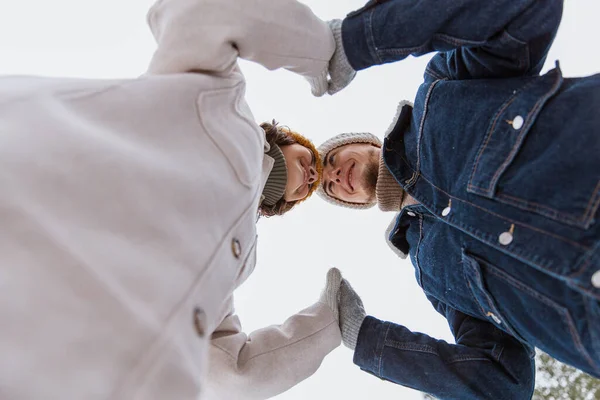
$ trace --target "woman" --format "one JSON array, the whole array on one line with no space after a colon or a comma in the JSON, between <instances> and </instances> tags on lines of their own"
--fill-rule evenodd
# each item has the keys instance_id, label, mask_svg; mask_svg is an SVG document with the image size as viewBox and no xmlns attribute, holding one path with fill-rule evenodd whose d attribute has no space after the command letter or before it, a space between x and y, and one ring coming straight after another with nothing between
<instances>
[{"instance_id":1,"label":"woman","mask_svg":"<svg viewBox=\"0 0 600 400\"><path fill-rule=\"evenodd\" d=\"M308 78L322 74L335 47L328 27L304 6L292 0L159 0L147 17L159 45L146 75L132 80L92 80L25 77L0 78L0 221L0 316L3 328L0 337L0 397L10 399L193 399L213 397L222 399L267 398L285 390L313 373L325 355L341 343L334 303L340 276L332 273L322 298L284 323L245 336L233 311L232 292L252 273L255 263L257 209L265 216L285 212L291 202L301 201L314 189L319 169L314 161L307 165L306 153L289 143L280 146L288 172L282 198L264 191L277 159L271 156L273 150L244 100L245 80L236 64L238 55L271 68L285 67ZM296 148L299 155L285 153Z\"/></svg>"},{"instance_id":2,"label":"woman","mask_svg":"<svg viewBox=\"0 0 600 400\"><path fill-rule=\"evenodd\" d=\"M274 165L265 186L260 207L260 214L264 216L281 215L290 210L297 204L303 201L311 195L319 185L322 168L322 162L315 147L310 140L297 133L286 128L280 128L274 120L272 125L266 122L260 126L263 128L268 146L267 155L274 159Z\"/></svg>"}]
</instances>

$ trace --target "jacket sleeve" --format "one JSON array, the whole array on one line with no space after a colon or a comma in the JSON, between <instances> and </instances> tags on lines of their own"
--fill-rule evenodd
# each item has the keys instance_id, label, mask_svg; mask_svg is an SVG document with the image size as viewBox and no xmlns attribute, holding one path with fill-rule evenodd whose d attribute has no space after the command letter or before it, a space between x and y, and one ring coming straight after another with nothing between
<instances>
[{"instance_id":1,"label":"jacket sleeve","mask_svg":"<svg viewBox=\"0 0 600 400\"><path fill-rule=\"evenodd\" d=\"M349 15L343 22L342 31L344 48L351 64L357 71L371 66L401 60L410 55L417 56L436 51L441 52L434 57L426 71L436 79L456 79L513 77L539 73L556 34L562 15L563 0L441 0L392 0L376 1L372 0L362 9Z\"/></svg>"},{"instance_id":2,"label":"jacket sleeve","mask_svg":"<svg viewBox=\"0 0 600 400\"><path fill-rule=\"evenodd\" d=\"M236 66L237 57L259 63L269 69L284 68L305 76L316 76L325 70L335 49L335 42L327 24L315 16L308 7L294 0L158 0L150 10L147 17L149 25L158 45L149 67L149 73L177 73L193 71L227 74Z\"/></svg>"},{"instance_id":3,"label":"jacket sleeve","mask_svg":"<svg viewBox=\"0 0 600 400\"><path fill-rule=\"evenodd\" d=\"M312 375L318 368L326 355L341 344L341 336L337 322L331 310L324 303L317 303L290 317L282 325L275 325L257 330L247 335L242 332L239 318L231 310L211 337L207 399L266 399L285 391Z\"/></svg>"},{"instance_id":4,"label":"jacket sleeve","mask_svg":"<svg viewBox=\"0 0 600 400\"><path fill-rule=\"evenodd\" d=\"M450 344L421 333L413 332L403 326L381 321L369 316L362 324L353 361L364 370L386 380L428 393L440 398L461 400L470 399L530 399L533 393L535 372L532 348L527 347L517 340L498 329L493 324L466 315L436 301L434 305L448 320L457 344Z\"/></svg>"}]
</instances>

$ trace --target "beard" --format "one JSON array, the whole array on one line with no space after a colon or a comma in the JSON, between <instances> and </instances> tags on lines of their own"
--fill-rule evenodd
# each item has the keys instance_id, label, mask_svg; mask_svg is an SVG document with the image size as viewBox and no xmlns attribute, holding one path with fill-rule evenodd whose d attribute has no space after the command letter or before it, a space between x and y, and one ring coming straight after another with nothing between
<instances>
[{"instance_id":1,"label":"beard","mask_svg":"<svg viewBox=\"0 0 600 400\"><path fill-rule=\"evenodd\" d=\"M379 152L373 152L366 167L364 171L363 178L364 186L369 196L369 201L374 201L376 197L376 186L378 178L379 170Z\"/></svg>"}]
</instances>

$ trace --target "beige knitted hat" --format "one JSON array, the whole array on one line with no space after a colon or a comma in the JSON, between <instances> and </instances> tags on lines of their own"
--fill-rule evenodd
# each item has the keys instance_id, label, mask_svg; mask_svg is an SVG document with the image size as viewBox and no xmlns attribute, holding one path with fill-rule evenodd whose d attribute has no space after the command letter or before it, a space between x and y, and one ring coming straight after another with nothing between
<instances>
[{"instance_id":1,"label":"beige knitted hat","mask_svg":"<svg viewBox=\"0 0 600 400\"><path fill-rule=\"evenodd\" d=\"M329 139L322 144L317 149L323 165L327 156L332 150L345 145L355 143L365 143L372 144L378 147L382 147L382 142L374 134L363 132L365 133L345 133L339 134ZM330 196L326 193L323 187L323 179L322 179L317 190L317 194L323 199L332 204L348 208L357 209L365 209L373 207L378 202L375 200L370 203L353 203L340 200Z\"/></svg>"}]
</instances>

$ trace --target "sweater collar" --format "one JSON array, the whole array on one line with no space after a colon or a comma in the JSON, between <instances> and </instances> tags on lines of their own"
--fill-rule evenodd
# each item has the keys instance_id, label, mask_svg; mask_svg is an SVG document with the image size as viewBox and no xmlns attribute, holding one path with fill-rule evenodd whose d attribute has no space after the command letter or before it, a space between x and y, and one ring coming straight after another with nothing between
<instances>
[{"instance_id":1,"label":"sweater collar","mask_svg":"<svg viewBox=\"0 0 600 400\"><path fill-rule=\"evenodd\" d=\"M265 154L273 159L273 166L270 172L262 192L263 199L262 202L266 205L271 206L278 202L284 195L287 182L287 168L284 156L279 146L273 144Z\"/></svg>"}]
</instances>

